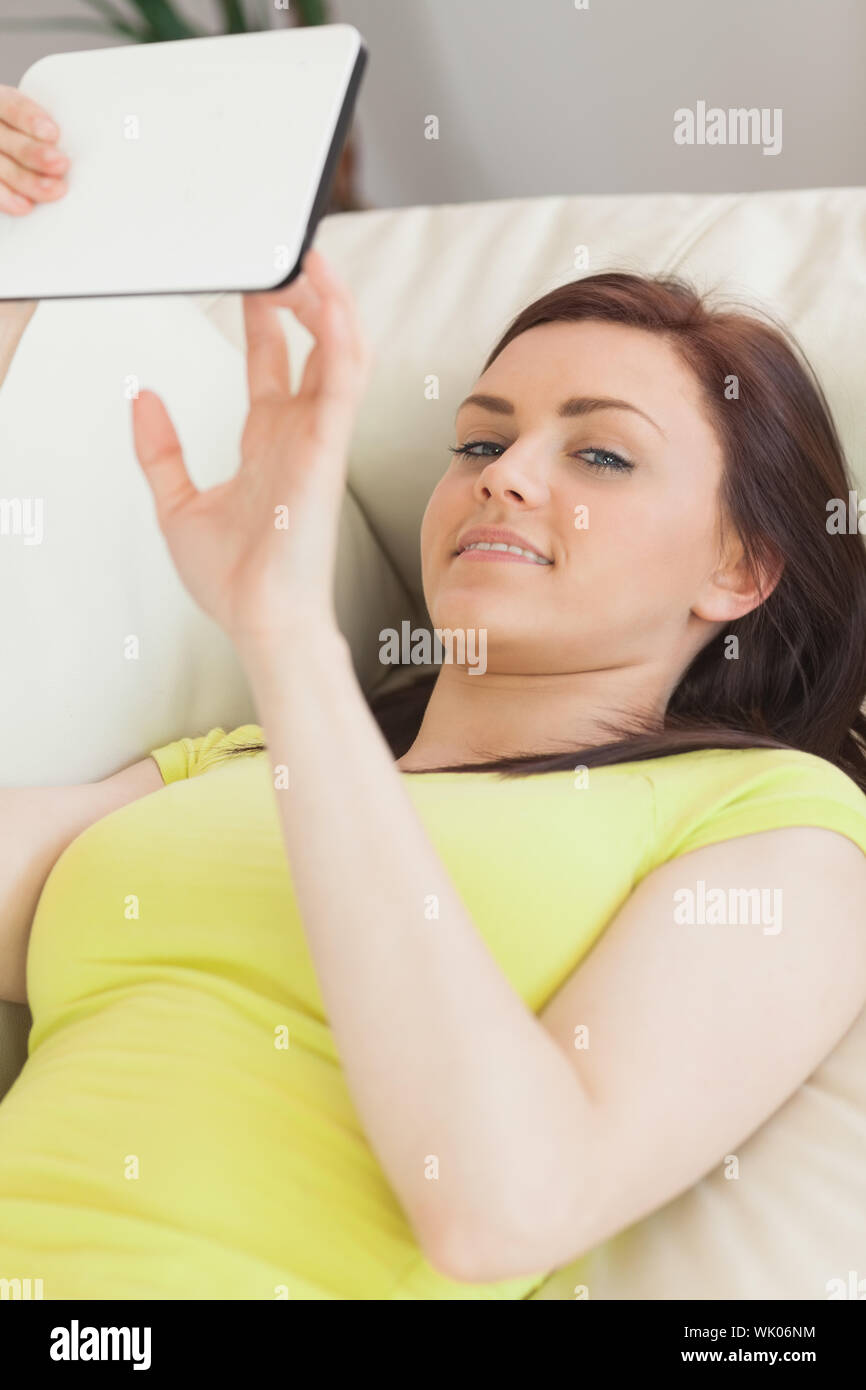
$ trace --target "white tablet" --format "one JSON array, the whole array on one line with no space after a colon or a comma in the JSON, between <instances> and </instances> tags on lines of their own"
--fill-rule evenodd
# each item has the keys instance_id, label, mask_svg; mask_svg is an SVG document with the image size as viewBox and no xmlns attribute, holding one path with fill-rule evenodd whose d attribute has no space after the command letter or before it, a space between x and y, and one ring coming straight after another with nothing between
<instances>
[{"instance_id":1,"label":"white tablet","mask_svg":"<svg viewBox=\"0 0 866 1390\"><path fill-rule=\"evenodd\" d=\"M18 217L0 213L0 299L268 290L291 281L323 215L367 58L365 43L353 25L334 24L129 46L46 56L27 69L18 87L47 110L60 127L59 149L69 157L66 195Z\"/></svg>"}]
</instances>

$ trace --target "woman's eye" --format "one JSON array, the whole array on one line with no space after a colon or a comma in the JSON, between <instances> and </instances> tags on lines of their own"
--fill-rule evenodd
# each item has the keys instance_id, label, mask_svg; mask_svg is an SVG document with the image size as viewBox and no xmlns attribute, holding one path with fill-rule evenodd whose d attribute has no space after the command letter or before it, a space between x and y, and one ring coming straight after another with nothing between
<instances>
[{"instance_id":1,"label":"woman's eye","mask_svg":"<svg viewBox=\"0 0 866 1390\"><path fill-rule=\"evenodd\" d=\"M606 449L593 447L579 452L578 456L586 459L589 464L598 471L630 471L635 467L632 463L614 452ZM449 446L450 452L455 455L461 455L477 458L489 456L472 452L481 449L495 449L503 452L505 447L494 442L481 440L458 446Z\"/></svg>"},{"instance_id":2,"label":"woman's eye","mask_svg":"<svg viewBox=\"0 0 866 1390\"><path fill-rule=\"evenodd\" d=\"M623 457L611 451L599 448L591 448L579 452L579 456L595 455L597 462L589 459L590 465L600 471L629 471L633 469L634 465Z\"/></svg>"},{"instance_id":3,"label":"woman's eye","mask_svg":"<svg viewBox=\"0 0 866 1390\"><path fill-rule=\"evenodd\" d=\"M494 448L503 450L504 446L499 445L489 441L476 441L460 446L449 446L449 451L455 455L464 455L472 457L484 457L471 452L477 448Z\"/></svg>"}]
</instances>

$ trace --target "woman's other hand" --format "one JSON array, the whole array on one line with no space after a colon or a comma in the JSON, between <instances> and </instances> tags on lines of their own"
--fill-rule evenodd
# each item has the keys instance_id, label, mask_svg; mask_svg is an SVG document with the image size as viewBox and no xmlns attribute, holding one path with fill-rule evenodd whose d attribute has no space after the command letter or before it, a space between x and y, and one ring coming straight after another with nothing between
<instances>
[{"instance_id":1,"label":"woman's other hand","mask_svg":"<svg viewBox=\"0 0 866 1390\"><path fill-rule=\"evenodd\" d=\"M64 178L70 160L55 147L60 134L56 124L45 110L11 86L0 85L0 212L17 216L30 212L36 203L54 201L65 195L68 187Z\"/></svg>"},{"instance_id":2,"label":"woman's other hand","mask_svg":"<svg viewBox=\"0 0 866 1390\"><path fill-rule=\"evenodd\" d=\"M143 389L132 403L135 450L154 497L158 521L181 580L199 606L229 634L243 658L311 625L333 624L332 591L339 512L344 493L347 458L355 416L367 383L372 354L361 334L353 296L319 252L311 249L303 261L302 272L287 289L244 295L249 412L241 443L241 465L234 478L201 492L189 478L177 433L159 396ZM287 306L315 339L297 393L291 393L287 344L276 306Z\"/></svg>"}]
</instances>

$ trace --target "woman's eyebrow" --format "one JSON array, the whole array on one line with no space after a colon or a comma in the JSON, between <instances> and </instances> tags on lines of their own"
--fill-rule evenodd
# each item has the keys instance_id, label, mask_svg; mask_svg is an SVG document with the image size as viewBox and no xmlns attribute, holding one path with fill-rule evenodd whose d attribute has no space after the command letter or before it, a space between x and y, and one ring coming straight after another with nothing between
<instances>
[{"instance_id":1,"label":"woman's eyebrow","mask_svg":"<svg viewBox=\"0 0 866 1390\"><path fill-rule=\"evenodd\" d=\"M617 409L626 410L636 413L649 422L663 437L667 438L666 434L652 418L632 404L619 398L599 397L570 397L559 406L557 413L560 417L580 416L602 409ZM515 413L513 403L503 397L481 393L472 393L459 406L454 419L467 405L473 405L495 413L510 415Z\"/></svg>"}]
</instances>

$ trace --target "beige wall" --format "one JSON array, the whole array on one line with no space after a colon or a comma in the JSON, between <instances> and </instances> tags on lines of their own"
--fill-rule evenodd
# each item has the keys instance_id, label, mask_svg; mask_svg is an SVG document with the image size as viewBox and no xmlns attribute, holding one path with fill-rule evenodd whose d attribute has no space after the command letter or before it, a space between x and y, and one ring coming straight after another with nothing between
<instances>
[{"instance_id":1,"label":"beige wall","mask_svg":"<svg viewBox=\"0 0 866 1390\"><path fill-rule=\"evenodd\" d=\"M866 184L866 3L862 0L588 0L588 10L577 10L573 0L330 0L333 19L355 23L369 43L370 60L358 107L362 196L379 207L534 195L642 191L731 191ZM678 146L673 140L674 110L700 102L723 108L752 107L782 110L782 152L768 156L752 145ZM17 82L27 65L45 52L98 46L96 36L48 31L25 35L0 33L0 82ZM93 13L78 0L0 0L1 14ZM181 0L187 16L214 22L217 10L206 0ZM425 139L425 117L439 117L439 140Z\"/></svg>"}]
</instances>

